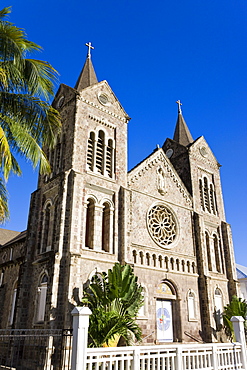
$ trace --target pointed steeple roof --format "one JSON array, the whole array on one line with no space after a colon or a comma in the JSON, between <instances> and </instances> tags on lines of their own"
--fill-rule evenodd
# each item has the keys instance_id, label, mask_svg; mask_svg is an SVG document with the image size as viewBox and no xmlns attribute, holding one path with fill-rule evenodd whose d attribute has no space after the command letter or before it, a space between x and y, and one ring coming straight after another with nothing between
<instances>
[{"instance_id":1,"label":"pointed steeple roof","mask_svg":"<svg viewBox=\"0 0 247 370\"><path fill-rule=\"evenodd\" d=\"M178 104L178 116L175 130L173 140L184 146L186 146L194 142L194 141L186 123L183 117L181 107L182 104L181 103L179 99L176 103Z\"/></svg>"},{"instance_id":2,"label":"pointed steeple roof","mask_svg":"<svg viewBox=\"0 0 247 370\"><path fill-rule=\"evenodd\" d=\"M79 77L76 83L75 88L79 92L85 88L94 84L98 82L91 59L91 49L93 49L95 48L91 46L91 43L87 43L86 46L88 46L88 51L87 58Z\"/></svg>"}]
</instances>

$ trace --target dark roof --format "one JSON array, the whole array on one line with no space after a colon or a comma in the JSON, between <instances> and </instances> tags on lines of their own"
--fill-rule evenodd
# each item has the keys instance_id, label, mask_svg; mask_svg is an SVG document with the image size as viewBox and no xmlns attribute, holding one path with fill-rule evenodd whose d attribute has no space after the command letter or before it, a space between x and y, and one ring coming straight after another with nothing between
<instances>
[{"instance_id":1,"label":"dark roof","mask_svg":"<svg viewBox=\"0 0 247 370\"><path fill-rule=\"evenodd\" d=\"M79 77L76 83L75 88L79 92L85 88L94 84L98 83L98 82L91 59L92 58L87 57L86 61Z\"/></svg>"},{"instance_id":2,"label":"dark roof","mask_svg":"<svg viewBox=\"0 0 247 370\"><path fill-rule=\"evenodd\" d=\"M21 233L18 231L11 230L0 228L0 244L2 245L6 243Z\"/></svg>"},{"instance_id":3,"label":"dark roof","mask_svg":"<svg viewBox=\"0 0 247 370\"><path fill-rule=\"evenodd\" d=\"M178 115L176 126L174 134L173 140L184 146L186 146L190 144L194 141L186 123L181 112L179 112Z\"/></svg>"},{"instance_id":4,"label":"dark roof","mask_svg":"<svg viewBox=\"0 0 247 370\"><path fill-rule=\"evenodd\" d=\"M25 238L26 238L27 232L26 230L19 233L19 234L4 244L4 247L17 242Z\"/></svg>"}]
</instances>

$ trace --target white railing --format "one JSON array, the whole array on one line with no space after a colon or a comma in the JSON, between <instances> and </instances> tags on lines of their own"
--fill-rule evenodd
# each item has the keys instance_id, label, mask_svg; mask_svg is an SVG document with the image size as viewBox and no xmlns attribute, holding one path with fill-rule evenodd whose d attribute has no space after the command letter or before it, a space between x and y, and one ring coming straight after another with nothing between
<instances>
[{"instance_id":1,"label":"white railing","mask_svg":"<svg viewBox=\"0 0 247 370\"><path fill-rule=\"evenodd\" d=\"M87 307L77 307L72 311L73 319L73 337L72 360L71 370L247 370L247 361L246 346L243 323L244 319L241 317L233 317L232 320L234 327L235 335L237 342L233 343L190 344L169 344L150 346L137 346L125 347L103 348L87 348L87 339L89 319L91 312Z\"/></svg>"},{"instance_id":2,"label":"white railing","mask_svg":"<svg viewBox=\"0 0 247 370\"><path fill-rule=\"evenodd\" d=\"M146 346L114 348L91 348L87 350L86 369L89 370L193 370L238 370L243 369L241 358L241 345L233 344L194 344L178 344L176 345L168 345Z\"/></svg>"}]
</instances>

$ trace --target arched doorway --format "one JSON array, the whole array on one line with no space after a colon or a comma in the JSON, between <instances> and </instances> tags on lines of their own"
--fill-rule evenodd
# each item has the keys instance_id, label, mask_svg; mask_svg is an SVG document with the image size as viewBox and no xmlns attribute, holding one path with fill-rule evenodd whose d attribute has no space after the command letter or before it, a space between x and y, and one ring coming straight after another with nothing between
<instances>
[{"instance_id":1,"label":"arched doorway","mask_svg":"<svg viewBox=\"0 0 247 370\"><path fill-rule=\"evenodd\" d=\"M178 315L177 299L177 295L174 287L171 283L167 281L162 281L158 286L156 290L156 338L158 342L173 342L179 339L178 330L178 323L180 315Z\"/></svg>"}]
</instances>

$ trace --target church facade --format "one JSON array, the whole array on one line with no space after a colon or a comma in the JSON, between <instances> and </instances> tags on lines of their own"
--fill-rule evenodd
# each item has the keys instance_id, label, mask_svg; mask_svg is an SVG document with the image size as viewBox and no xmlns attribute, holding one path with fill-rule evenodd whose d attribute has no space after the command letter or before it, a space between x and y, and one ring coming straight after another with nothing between
<instances>
[{"instance_id":1,"label":"church facade","mask_svg":"<svg viewBox=\"0 0 247 370\"><path fill-rule=\"evenodd\" d=\"M46 151L52 167L52 173L48 176L40 175L37 190L32 194L28 224L22 255L6 264L1 258L4 251L11 243L0 248L0 269L2 280L0 291L5 284L9 284L3 299L1 327L26 328L71 328L71 312L74 306L78 305L83 293L83 287L96 272L105 271L116 262L131 264L143 287L145 304L140 311L137 319L143 331L144 343L187 342L196 340L211 341L220 340L223 308L238 290L231 233L230 227L225 218L218 163L204 137L193 140L183 117L179 101L178 117L173 139L166 139L161 149L157 148L131 171L127 172L127 126L129 118L107 82L98 82L89 54L74 89L62 83L52 104L59 110L62 118L62 131L55 149ZM9 275L16 277L9 282ZM13 268L12 274L6 272Z\"/></svg>"}]
</instances>

